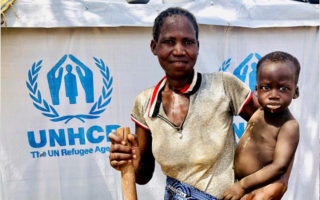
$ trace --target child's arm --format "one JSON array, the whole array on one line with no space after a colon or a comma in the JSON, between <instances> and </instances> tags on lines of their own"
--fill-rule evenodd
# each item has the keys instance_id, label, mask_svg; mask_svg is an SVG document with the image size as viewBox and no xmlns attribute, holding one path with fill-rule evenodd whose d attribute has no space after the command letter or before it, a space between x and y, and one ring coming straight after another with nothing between
<instances>
[{"instance_id":1,"label":"child's arm","mask_svg":"<svg viewBox=\"0 0 320 200\"><path fill-rule=\"evenodd\" d=\"M294 120L291 120L287 122L280 128L274 153L273 161L272 162L256 172L248 176L244 177L241 181L237 182L225 191L224 195L224 199L227 200L231 199L234 200L240 199L246 192L256 188L263 185L270 183L278 178L286 172L294 156L299 140L299 127L298 122Z\"/></svg>"},{"instance_id":2,"label":"child's arm","mask_svg":"<svg viewBox=\"0 0 320 200\"><path fill-rule=\"evenodd\" d=\"M285 174L283 175L278 179L269 184L267 184L252 191L249 192L251 193L246 193L242 198L241 196L241 200L250 200L259 199L276 200L280 200L286 191L287 189L288 181L291 171L294 159L293 159L290 164L290 166Z\"/></svg>"}]
</instances>

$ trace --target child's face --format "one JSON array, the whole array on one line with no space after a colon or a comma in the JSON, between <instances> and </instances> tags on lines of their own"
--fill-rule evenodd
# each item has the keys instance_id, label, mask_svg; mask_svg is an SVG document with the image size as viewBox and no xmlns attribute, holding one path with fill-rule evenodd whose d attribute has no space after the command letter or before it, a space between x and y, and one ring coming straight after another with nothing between
<instances>
[{"instance_id":1,"label":"child's face","mask_svg":"<svg viewBox=\"0 0 320 200\"><path fill-rule=\"evenodd\" d=\"M285 62L275 62L267 61L261 65L259 70L257 74L257 85L254 93L258 96L258 100L260 104L264 109L266 111L273 113L278 113L287 109L293 99L298 97L298 89L296 83L296 75L295 68L292 62L289 61Z\"/></svg>"},{"instance_id":2,"label":"child's face","mask_svg":"<svg viewBox=\"0 0 320 200\"><path fill-rule=\"evenodd\" d=\"M158 41L152 40L151 45L151 49L154 55L158 56L159 63L165 71L167 76L176 79L180 79L190 75L190 72L192 72L197 59L199 48L198 40L196 38L196 32L191 22L185 16L179 15L174 15L165 19L160 31L159 37Z\"/></svg>"}]
</instances>

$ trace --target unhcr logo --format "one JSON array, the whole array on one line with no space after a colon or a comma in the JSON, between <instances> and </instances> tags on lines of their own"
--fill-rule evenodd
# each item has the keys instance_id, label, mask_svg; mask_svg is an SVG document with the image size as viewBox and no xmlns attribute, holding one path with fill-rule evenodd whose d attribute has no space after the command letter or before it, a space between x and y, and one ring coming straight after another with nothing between
<instances>
[{"instance_id":1,"label":"unhcr logo","mask_svg":"<svg viewBox=\"0 0 320 200\"><path fill-rule=\"evenodd\" d=\"M42 115L54 122L63 122L62 128L47 126L38 130L31 130L27 131L27 136L29 144L32 149L30 152L32 158L57 157L64 156L84 156L100 152L104 154L108 151L110 142L108 138L109 134L120 126L116 124L95 125L79 126L79 121L86 122L87 120L96 119L104 112L111 101L113 78L110 74L109 68L102 59L93 58L93 65L89 66L73 55L63 55L51 68L44 69L42 60L34 63L28 71L28 77L26 83L27 89L33 105ZM66 126L71 121L76 121L70 128L70 125Z\"/></svg>"},{"instance_id":2,"label":"unhcr logo","mask_svg":"<svg viewBox=\"0 0 320 200\"><path fill-rule=\"evenodd\" d=\"M32 67L28 72L28 77L26 84L29 94L35 108L41 112L45 116L54 122L58 122L62 121L66 124L72 120L75 119L85 122L86 120L99 118L99 115L104 112L111 101L112 88L113 78L110 74L109 69L105 64L102 59L98 59L94 57L95 65L100 72L103 85L100 94L95 101L94 88L94 79L92 70L72 54L68 55L64 55L49 71L46 76L52 104L43 97L38 85L38 78L40 71L42 68L42 60L33 63ZM86 104L92 104L92 106L86 111L82 113L72 114L63 114L56 109L61 103L62 96L63 98L70 105L74 105L79 103L79 90L83 90ZM68 58L70 59L69 65L65 62ZM80 81L80 85L76 84ZM62 86L64 91L62 93Z\"/></svg>"},{"instance_id":3,"label":"unhcr logo","mask_svg":"<svg viewBox=\"0 0 320 200\"><path fill-rule=\"evenodd\" d=\"M94 101L93 74L91 70L74 56L70 55L70 59L77 65L76 70L78 77L85 92L86 102L89 103L95 102ZM53 105L59 105L59 94L62 80L63 70L62 65L68 56L64 55L60 60L47 74L47 78ZM67 72L64 76L65 91L65 95L69 98L69 104L76 104L76 99L78 95L78 89L77 84L76 75L72 72L73 68L71 64L67 64L65 68ZM57 71L59 71L58 73L57 75Z\"/></svg>"},{"instance_id":4,"label":"unhcr logo","mask_svg":"<svg viewBox=\"0 0 320 200\"><path fill-rule=\"evenodd\" d=\"M257 53L250 53L235 69L233 72L234 75L243 82L248 84L251 90L254 91L256 84L256 70L258 61L261 59L261 55ZM219 69L219 71L227 71L230 65L231 58L228 58L230 59L224 61Z\"/></svg>"}]
</instances>

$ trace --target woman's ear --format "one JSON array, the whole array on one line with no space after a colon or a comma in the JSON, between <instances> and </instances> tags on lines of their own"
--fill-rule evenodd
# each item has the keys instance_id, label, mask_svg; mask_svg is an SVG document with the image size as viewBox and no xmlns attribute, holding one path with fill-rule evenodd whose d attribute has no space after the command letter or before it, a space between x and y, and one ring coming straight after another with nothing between
<instances>
[{"instance_id":1,"label":"woman's ear","mask_svg":"<svg viewBox=\"0 0 320 200\"><path fill-rule=\"evenodd\" d=\"M157 55L156 46L157 46L157 42L155 40L151 40L150 46L151 50L154 55Z\"/></svg>"},{"instance_id":2,"label":"woman's ear","mask_svg":"<svg viewBox=\"0 0 320 200\"><path fill-rule=\"evenodd\" d=\"M299 89L297 85L293 98L294 99L295 99L299 97Z\"/></svg>"},{"instance_id":3,"label":"woman's ear","mask_svg":"<svg viewBox=\"0 0 320 200\"><path fill-rule=\"evenodd\" d=\"M198 39L197 41L198 51L197 56L199 54L200 44Z\"/></svg>"}]
</instances>

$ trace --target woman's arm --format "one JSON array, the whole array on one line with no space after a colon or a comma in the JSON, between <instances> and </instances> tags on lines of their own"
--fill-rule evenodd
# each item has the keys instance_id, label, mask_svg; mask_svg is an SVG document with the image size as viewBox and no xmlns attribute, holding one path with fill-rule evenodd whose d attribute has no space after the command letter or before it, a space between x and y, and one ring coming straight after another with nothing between
<instances>
[{"instance_id":1,"label":"woman's arm","mask_svg":"<svg viewBox=\"0 0 320 200\"><path fill-rule=\"evenodd\" d=\"M248 103L244 106L240 114L241 117L247 121L248 121L253 114L260 106L257 99L253 94L252 97Z\"/></svg>"},{"instance_id":2,"label":"woman's arm","mask_svg":"<svg viewBox=\"0 0 320 200\"><path fill-rule=\"evenodd\" d=\"M140 160L137 164L136 173L136 182L140 184L145 184L149 182L153 175L154 170L155 166L155 161L152 152L152 139L151 132L144 129L137 125L136 126L136 134L138 138L139 145L139 149L137 149L137 151L139 150L140 152ZM135 149L133 151L135 154Z\"/></svg>"}]
</instances>

